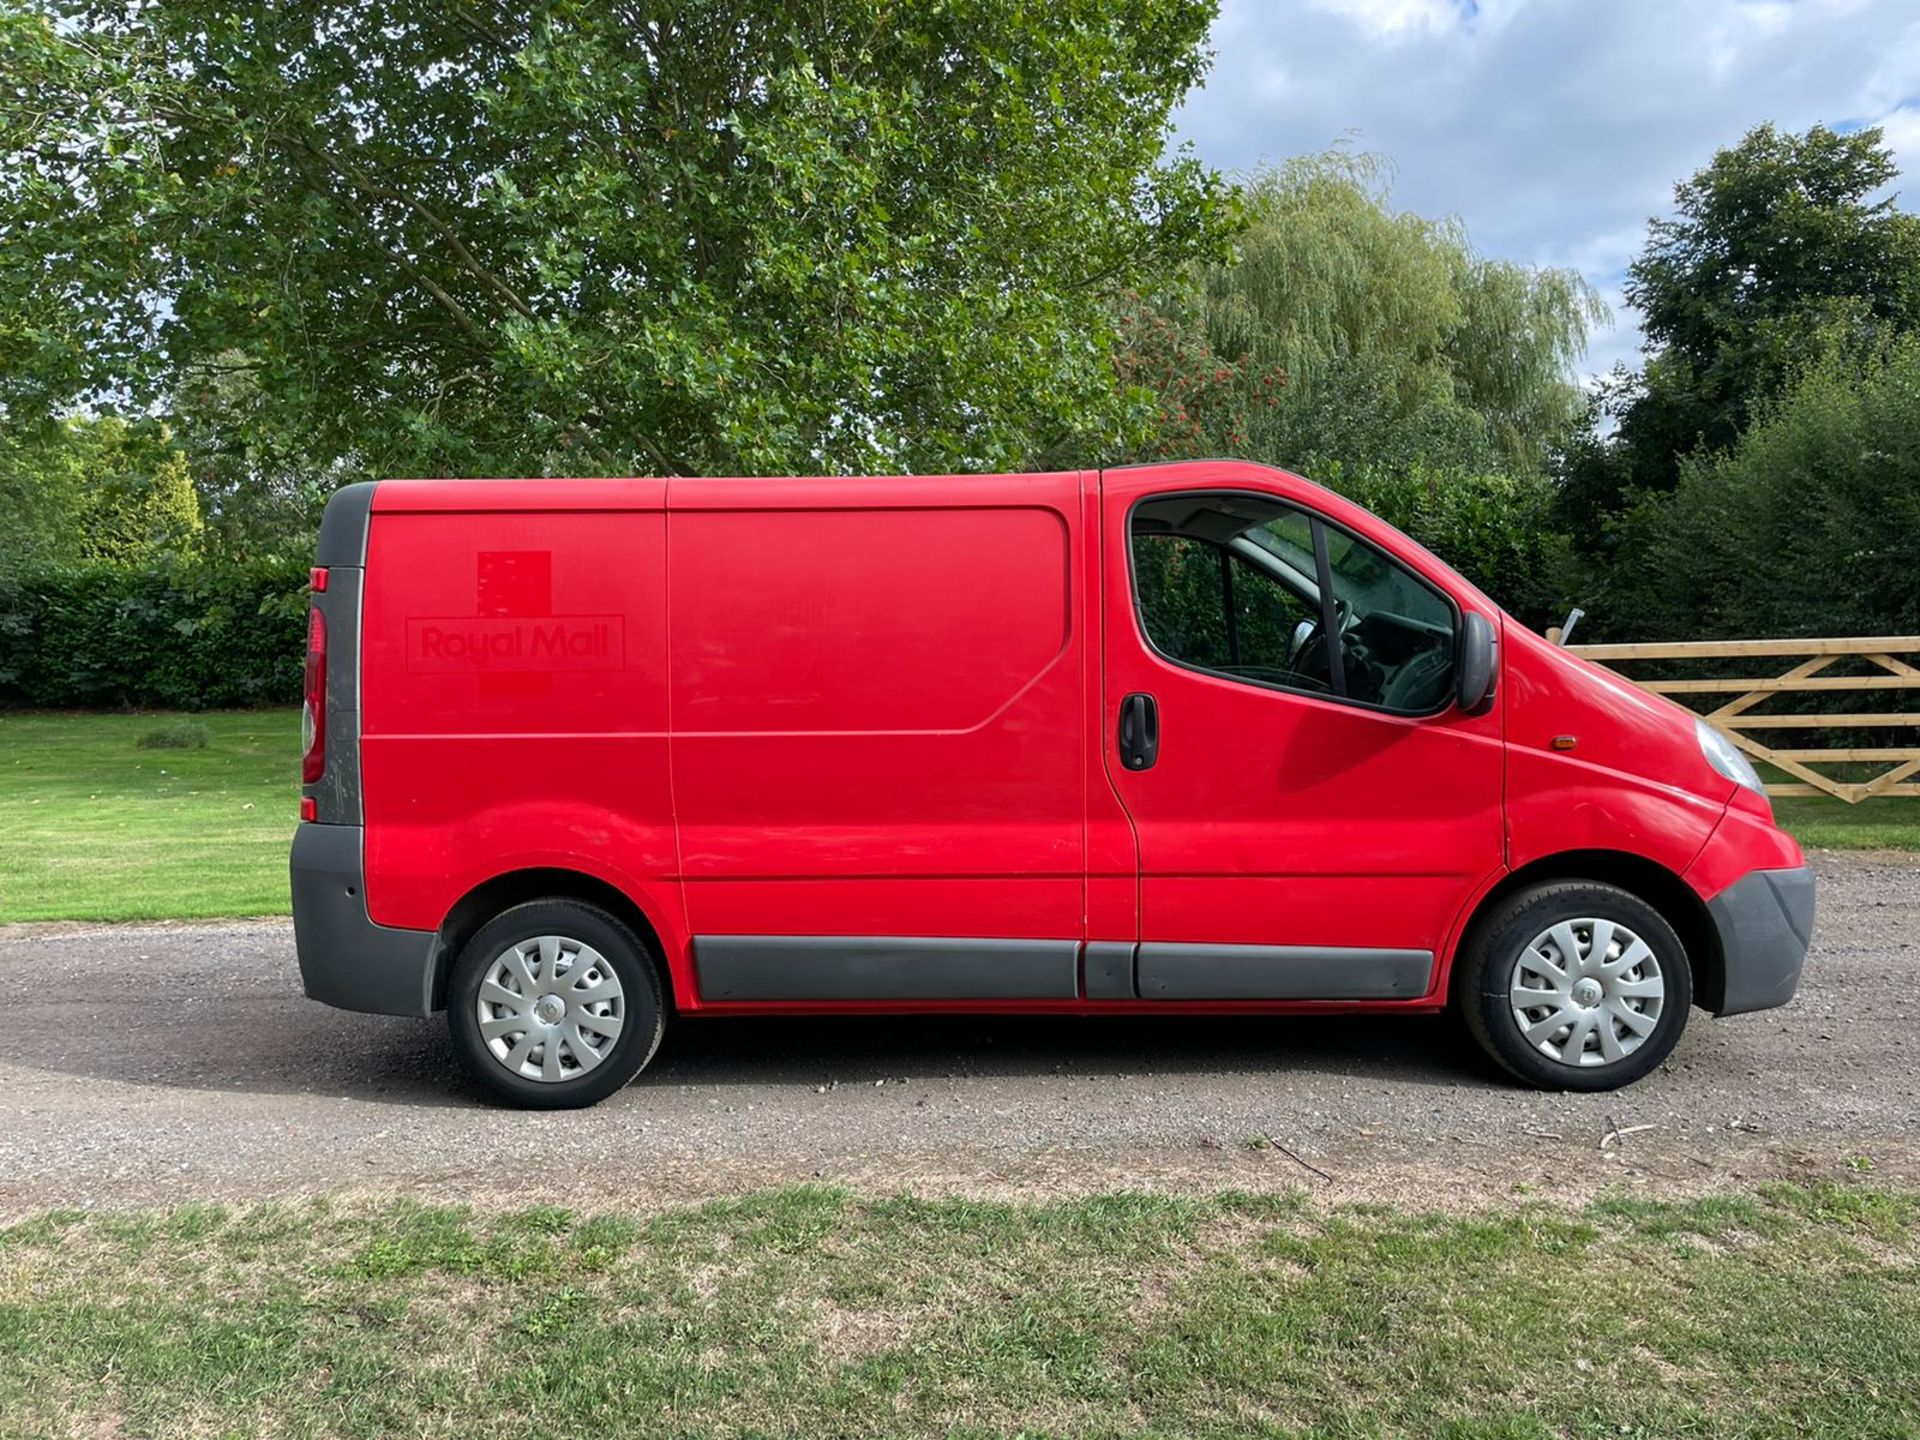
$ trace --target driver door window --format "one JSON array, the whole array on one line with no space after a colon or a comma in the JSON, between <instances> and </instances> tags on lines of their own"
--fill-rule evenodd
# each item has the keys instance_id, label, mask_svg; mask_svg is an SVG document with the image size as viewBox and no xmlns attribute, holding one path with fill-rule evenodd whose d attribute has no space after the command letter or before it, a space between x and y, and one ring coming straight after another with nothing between
<instances>
[{"instance_id":1,"label":"driver door window","mask_svg":"<svg viewBox=\"0 0 1920 1440\"><path fill-rule=\"evenodd\" d=\"M1210 541L1180 534L1136 534L1133 546L1141 617L1151 643L1164 656L1195 668L1230 676L1323 691L1328 688L1324 668L1318 677L1293 671L1292 663L1302 638L1312 631L1318 603L1243 556Z\"/></svg>"},{"instance_id":2,"label":"driver door window","mask_svg":"<svg viewBox=\"0 0 1920 1440\"><path fill-rule=\"evenodd\" d=\"M1452 674L1455 616L1452 604L1431 585L1365 541L1278 501L1246 494L1196 494L1159 497L1135 505L1129 521L1136 601L1142 629L1155 651L1176 664L1244 682L1290 689L1405 714L1432 713L1445 705ZM1323 604L1320 576L1330 579L1330 596Z\"/></svg>"}]
</instances>

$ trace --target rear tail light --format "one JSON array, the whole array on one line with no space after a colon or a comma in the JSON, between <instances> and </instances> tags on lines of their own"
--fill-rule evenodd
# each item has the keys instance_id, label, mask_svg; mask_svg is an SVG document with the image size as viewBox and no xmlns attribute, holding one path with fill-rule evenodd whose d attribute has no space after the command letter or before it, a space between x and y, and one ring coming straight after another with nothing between
<instances>
[{"instance_id":1,"label":"rear tail light","mask_svg":"<svg viewBox=\"0 0 1920 1440\"><path fill-rule=\"evenodd\" d=\"M303 754L302 773L303 783L311 784L320 780L325 764L326 714L325 709L326 674L326 624L321 612L317 607L310 610L304 681L304 699L302 721Z\"/></svg>"}]
</instances>

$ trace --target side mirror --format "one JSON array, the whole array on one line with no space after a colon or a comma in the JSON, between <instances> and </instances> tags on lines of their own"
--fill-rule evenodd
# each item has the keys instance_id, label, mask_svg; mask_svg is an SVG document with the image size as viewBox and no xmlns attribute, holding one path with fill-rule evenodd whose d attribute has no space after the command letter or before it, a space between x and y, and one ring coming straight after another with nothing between
<instances>
[{"instance_id":1,"label":"side mirror","mask_svg":"<svg viewBox=\"0 0 1920 1440\"><path fill-rule=\"evenodd\" d=\"M1497 641L1493 626L1483 615L1469 610L1464 616L1457 638L1455 666L1455 700L1461 711L1471 715L1485 714L1491 707L1495 696L1498 666Z\"/></svg>"}]
</instances>

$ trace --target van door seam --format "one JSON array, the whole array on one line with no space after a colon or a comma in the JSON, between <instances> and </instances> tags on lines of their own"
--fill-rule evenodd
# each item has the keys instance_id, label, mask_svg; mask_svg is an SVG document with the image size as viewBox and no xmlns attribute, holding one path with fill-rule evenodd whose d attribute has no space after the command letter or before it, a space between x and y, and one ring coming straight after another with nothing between
<instances>
[{"instance_id":1,"label":"van door seam","mask_svg":"<svg viewBox=\"0 0 1920 1440\"><path fill-rule=\"evenodd\" d=\"M677 797L677 761L674 710L675 664L672 595L672 514L674 479L668 476L663 489L661 575L665 663L665 746L670 827L673 841L674 871L673 879L681 910L681 934L691 935L691 919L686 890L682 839Z\"/></svg>"}]
</instances>

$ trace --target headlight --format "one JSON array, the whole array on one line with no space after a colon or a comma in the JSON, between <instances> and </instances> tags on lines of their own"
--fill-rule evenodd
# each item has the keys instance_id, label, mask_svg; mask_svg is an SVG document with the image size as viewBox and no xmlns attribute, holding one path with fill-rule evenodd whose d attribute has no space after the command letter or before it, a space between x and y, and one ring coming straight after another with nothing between
<instances>
[{"instance_id":1,"label":"headlight","mask_svg":"<svg viewBox=\"0 0 1920 1440\"><path fill-rule=\"evenodd\" d=\"M1696 732L1702 752L1713 769L1723 777L1764 796L1764 783L1745 755L1719 732L1704 721L1696 719Z\"/></svg>"}]
</instances>

